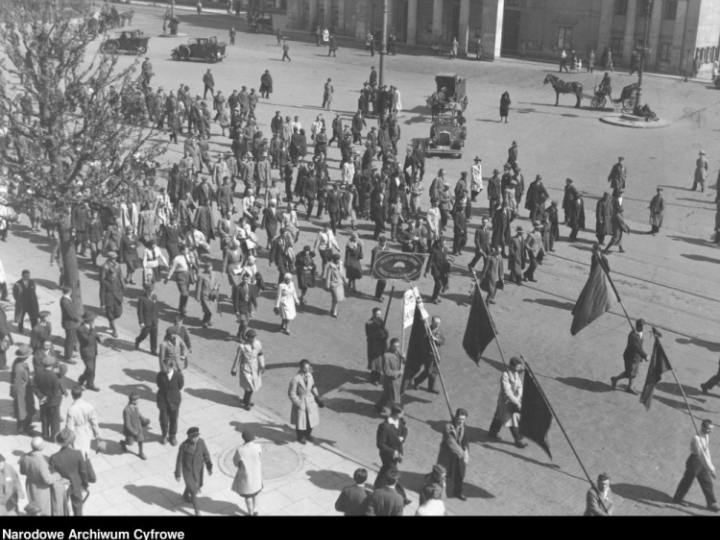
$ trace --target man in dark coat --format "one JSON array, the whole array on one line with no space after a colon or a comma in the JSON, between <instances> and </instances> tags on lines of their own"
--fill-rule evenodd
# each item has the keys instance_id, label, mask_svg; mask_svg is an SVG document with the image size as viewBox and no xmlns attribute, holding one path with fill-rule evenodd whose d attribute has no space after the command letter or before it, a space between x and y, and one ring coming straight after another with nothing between
<instances>
[{"instance_id":1,"label":"man in dark coat","mask_svg":"<svg viewBox=\"0 0 720 540\"><path fill-rule=\"evenodd\" d=\"M192 503L197 517L200 514L197 504L197 495L203 485L204 467L207 467L208 475L212 475L213 468L209 452L205 443L199 436L199 428L193 427L187 431L188 439L181 444L178 450L178 454L175 471L175 478L179 483L183 478L186 487L182 497L188 502Z\"/></svg>"},{"instance_id":2,"label":"man in dark coat","mask_svg":"<svg viewBox=\"0 0 720 540\"><path fill-rule=\"evenodd\" d=\"M267 248L269 248L272 241L277 235L279 218L276 207L276 201L273 199L269 201L268 207L263 210L263 214L261 226L265 229L267 238Z\"/></svg>"},{"instance_id":3,"label":"man in dark coat","mask_svg":"<svg viewBox=\"0 0 720 540\"><path fill-rule=\"evenodd\" d=\"M382 316L382 312L380 308L374 308L371 319L365 323L365 330L367 342L367 349L368 369L371 371L370 376L370 382L376 386L380 386L381 374L381 367L382 355L387 351L387 340L389 336Z\"/></svg>"},{"instance_id":4,"label":"man in dark coat","mask_svg":"<svg viewBox=\"0 0 720 540\"><path fill-rule=\"evenodd\" d=\"M663 188L657 187L657 193L650 202L649 211L650 209L651 234L655 235L659 232L663 222L664 208L665 210L664 200L662 196Z\"/></svg>"},{"instance_id":5,"label":"man in dark coat","mask_svg":"<svg viewBox=\"0 0 720 540\"><path fill-rule=\"evenodd\" d=\"M466 467L469 457L469 444L465 424L468 415L466 409L458 408L451 423L445 425L437 463L444 466L447 472L447 496L453 496L463 501L467 499L462 493Z\"/></svg>"},{"instance_id":6,"label":"man in dark coat","mask_svg":"<svg viewBox=\"0 0 720 540\"><path fill-rule=\"evenodd\" d=\"M176 364L172 361L167 361L156 377L156 383L158 387L156 398L157 406L159 410L159 420L161 431L161 444L165 444L168 440L174 447L177 443L176 437L178 424L179 411L182 399L181 391L184 386L184 377L182 373L179 369L174 369Z\"/></svg>"},{"instance_id":7,"label":"man in dark coat","mask_svg":"<svg viewBox=\"0 0 720 540\"><path fill-rule=\"evenodd\" d=\"M575 198L572 202L569 211L568 220L569 218L568 224L571 229L570 240L572 241L576 241L579 230L585 228L585 221L584 202L580 194L576 193Z\"/></svg>"},{"instance_id":8,"label":"man in dark coat","mask_svg":"<svg viewBox=\"0 0 720 540\"><path fill-rule=\"evenodd\" d=\"M62 327L65 331L65 336L64 353L65 361L72 364L77 363L72 359L76 354L78 346L77 330L80 323L80 317L76 306L71 297L72 288L68 287L63 287L63 295L60 300L61 316L61 323Z\"/></svg>"},{"instance_id":9,"label":"man in dark coat","mask_svg":"<svg viewBox=\"0 0 720 540\"><path fill-rule=\"evenodd\" d=\"M353 144L357 143L358 144L362 144L362 130L366 127L366 123L361 110L358 110L354 116L352 120L351 130L353 141L352 139Z\"/></svg>"},{"instance_id":10,"label":"man in dark coat","mask_svg":"<svg viewBox=\"0 0 720 540\"><path fill-rule=\"evenodd\" d=\"M251 287L249 283L250 277L247 273L243 272L240 284L234 287L232 293L234 310L239 324L237 334L238 339L244 339L244 335L254 311L258 308L256 287Z\"/></svg>"},{"instance_id":11,"label":"man in dark coat","mask_svg":"<svg viewBox=\"0 0 720 540\"><path fill-rule=\"evenodd\" d=\"M488 181L487 192L489 203L489 211L491 215L500 203L502 198L501 180L499 176L500 172L497 168L493 170L493 176Z\"/></svg>"},{"instance_id":12,"label":"man in dark coat","mask_svg":"<svg viewBox=\"0 0 720 540\"><path fill-rule=\"evenodd\" d=\"M19 333L24 333L24 322L26 313L30 319L31 329L37 325L39 314L39 306L36 291L35 281L31 279L29 270L23 270L21 279L14 284L13 291L13 296L15 300L15 321L18 326Z\"/></svg>"},{"instance_id":13,"label":"man in dark coat","mask_svg":"<svg viewBox=\"0 0 720 540\"><path fill-rule=\"evenodd\" d=\"M33 381L33 390L39 401L42 429L42 435L45 440L52 442L59 431L61 422L60 411L63 397L66 393L55 371L55 358L52 356L46 356L43 360L43 370L35 373Z\"/></svg>"},{"instance_id":14,"label":"man in dark coat","mask_svg":"<svg viewBox=\"0 0 720 540\"><path fill-rule=\"evenodd\" d=\"M612 234L612 201L611 201L609 192L604 192L603 197L597 202L596 209L596 236L600 245L604 247L605 236Z\"/></svg>"},{"instance_id":15,"label":"man in dark coat","mask_svg":"<svg viewBox=\"0 0 720 540\"><path fill-rule=\"evenodd\" d=\"M13 416L17 422L17 430L19 434L23 434L33 435L32 424L35 408L33 393L33 382L28 363L28 359L32 352L28 345L22 344L17 348L10 378L10 395L13 400Z\"/></svg>"},{"instance_id":16,"label":"man in dark coat","mask_svg":"<svg viewBox=\"0 0 720 540\"><path fill-rule=\"evenodd\" d=\"M96 330L93 323L95 316L92 312L86 311L83 315L83 321L78 330L78 336L80 348L80 355L81 359L85 365L85 371L78 379L78 384L81 385L85 384L87 389L94 391L100 390L94 385L97 353L97 339Z\"/></svg>"},{"instance_id":17,"label":"man in dark coat","mask_svg":"<svg viewBox=\"0 0 720 540\"><path fill-rule=\"evenodd\" d=\"M624 165L624 157L619 157L617 162L613 167L608 177L608 181L609 181L613 190L618 189L625 189L627 173L627 169Z\"/></svg>"},{"instance_id":18,"label":"man in dark coat","mask_svg":"<svg viewBox=\"0 0 720 540\"><path fill-rule=\"evenodd\" d=\"M447 250L442 239L436 241L431 252L425 269L424 276L427 277L428 272L431 272L434 280L434 287L432 296L430 302L438 304L441 302L439 295L442 290L446 290L448 286L449 269L450 265L447 256Z\"/></svg>"},{"instance_id":19,"label":"man in dark coat","mask_svg":"<svg viewBox=\"0 0 720 540\"><path fill-rule=\"evenodd\" d=\"M468 269L473 272L475 265L479 262L481 258L485 258L490 254L491 232L488 227L488 216L483 216L481 224L476 230L474 237L475 255L468 265Z\"/></svg>"},{"instance_id":20,"label":"man in dark coat","mask_svg":"<svg viewBox=\"0 0 720 540\"><path fill-rule=\"evenodd\" d=\"M647 360L647 355L643 349L643 328L645 324L643 318L636 321L635 329L630 332L628 336L627 346L623 354L625 369L621 374L615 377L611 377L612 389L616 388L618 381L627 378L629 381L626 392L637 395L637 391L632 388L633 380L637 377L640 363Z\"/></svg>"},{"instance_id":21,"label":"man in dark coat","mask_svg":"<svg viewBox=\"0 0 720 540\"><path fill-rule=\"evenodd\" d=\"M339 200L339 189L336 183L331 190L327 193L326 200L326 205L330 220L330 224L333 234L337 234L337 227L339 220L340 201Z\"/></svg>"},{"instance_id":22,"label":"man in dark coat","mask_svg":"<svg viewBox=\"0 0 720 540\"><path fill-rule=\"evenodd\" d=\"M376 443L382 464L374 484L376 490L388 486L388 472L398 473L398 463L402 463L403 453L403 443L407 439L408 431L404 417L404 409L400 403L392 403L390 414L377 428ZM395 489L402 498L404 506L410 503L403 486L398 482Z\"/></svg>"},{"instance_id":23,"label":"man in dark coat","mask_svg":"<svg viewBox=\"0 0 720 540\"><path fill-rule=\"evenodd\" d=\"M154 293L154 285L151 283L145 286L145 293L138 301L137 310L138 320L141 330L140 334L135 340L135 350L139 349L140 343L150 336L150 347L152 355L157 355L157 342L159 318L159 309L156 297Z\"/></svg>"},{"instance_id":24,"label":"man in dark coat","mask_svg":"<svg viewBox=\"0 0 720 540\"><path fill-rule=\"evenodd\" d=\"M399 484L399 472L390 470L387 474L385 486L375 490L369 499L365 515L370 516L402 516L404 505L408 504L403 500L403 496L399 492L401 488Z\"/></svg>"},{"instance_id":25,"label":"man in dark coat","mask_svg":"<svg viewBox=\"0 0 720 540\"><path fill-rule=\"evenodd\" d=\"M264 74L261 77L261 82L260 91L261 97L269 99L269 95L273 92L273 81L269 70L266 70Z\"/></svg>"},{"instance_id":26,"label":"man in dark coat","mask_svg":"<svg viewBox=\"0 0 720 540\"><path fill-rule=\"evenodd\" d=\"M88 489L89 476L85 459L81 452L70 447L76 438L74 432L65 428L57 436L57 443L61 446L60 450L49 458L50 467L62 477L70 482L69 495L74 516L82 516L83 504L83 491Z\"/></svg>"},{"instance_id":27,"label":"man in dark coat","mask_svg":"<svg viewBox=\"0 0 720 540\"><path fill-rule=\"evenodd\" d=\"M604 252L606 254L610 253L609 249L615 245L619 247L620 254L625 252L622 246L622 239L623 233L630 233L629 227L625 222L623 216L623 209L621 206L616 208L615 212L612 219L612 227L613 235Z\"/></svg>"},{"instance_id":28,"label":"man in dark coat","mask_svg":"<svg viewBox=\"0 0 720 540\"><path fill-rule=\"evenodd\" d=\"M579 195L578 191L573 184L573 180L569 178L565 180L566 182L562 207L564 212L564 220L563 224L567 224L569 220L572 210L574 201L576 200Z\"/></svg>"},{"instance_id":29,"label":"man in dark coat","mask_svg":"<svg viewBox=\"0 0 720 540\"><path fill-rule=\"evenodd\" d=\"M457 256L461 255L461 251L467 243L467 217L464 207L456 206L453 216L453 255Z\"/></svg>"},{"instance_id":30,"label":"man in dark coat","mask_svg":"<svg viewBox=\"0 0 720 540\"><path fill-rule=\"evenodd\" d=\"M509 249L509 264L510 280L521 286L523 279L523 270L525 266L527 258L527 248L524 235L524 229L519 225L516 230L516 236L512 238Z\"/></svg>"},{"instance_id":31,"label":"man in dark coat","mask_svg":"<svg viewBox=\"0 0 720 540\"><path fill-rule=\"evenodd\" d=\"M346 516L364 516L366 513L371 494L364 486L368 476L366 468L360 468L355 470L353 477L355 485L344 487L335 504L335 511L342 512Z\"/></svg>"},{"instance_id":32,"label":"man in dark coat","mask_svg":"<svg viewBox=\"0 0 720 540\"><path fill-rule=\"evenodd\" d=\"M436 387L436 381L438 374L438 368L435 361L435 357L430 346L428 345L422 371L414 379L411 384L412 389L416 390L427 378L428 382L428 392L435 394L440 394ZM440 316L433 316L431 320L429 338L433 340L436 349L439 353L441 348L445 342L444 334L440 328L441 320ZM440 361L440 354L436 360Z\"/></svg>"},{"instance_id":33,"label":"man in dark coat","mask_svg":"<svg viewBox=\"0 0 720 540\"><path fill-rule=\"evenodd\" d=\"M517 172L518 148L517 142L513 141L511 146L508 150L508 163L512 167L513 171Z\"/></svg>"},{"instance_id":34,"label":"man in dark coat","mask_svg":"<svg viewBox=\"0 0 720 540\"><path fill-rule=\"evenodd\" d=\"M545 209L545 202L549 199L549 195L542 181L542 175L537 175L535 180L528 187L526 199L525 208L530 211L529 218L531 222L538 221L541 217Z\"/></svg>"},{"instance_id":35,"label":"man in dark coat","mask_svg":"<svg viewBox=\"0 0 720 540\"><path fill-rule=\"evenodd\" d=\"M508 202L503 202L501 207L497 208L492 215L492 241L491 245L500 249L503 257L507 257L506 247L511 243L512 236L511 229L511 224L514 218L512 210L508 206Z\"/></svg>"}]
</instances>

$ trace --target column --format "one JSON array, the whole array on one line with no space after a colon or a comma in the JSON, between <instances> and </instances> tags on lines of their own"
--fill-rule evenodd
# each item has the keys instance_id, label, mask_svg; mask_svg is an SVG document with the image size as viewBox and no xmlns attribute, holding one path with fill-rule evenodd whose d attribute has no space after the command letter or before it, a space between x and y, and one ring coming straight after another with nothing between
<instances>
[{"instance_id":1,"label":"column","mask_svg":"<svg viewBox=\"0 0 720 540\"><path fill-rule=\"evenodd\" d=\"M659 0L655 0L653 3L649 32L649 44L650 52L646 58L646 68L652 65L656 67L659 61L660 45L659 41L660 37L661 23L663 3Z\"/></svg>"},{"instance_id":2,"label":"column","mask_svg":"<svg viewBox=\"0 0 720 540\"><path fill-rule=\"evenodd\" d=\"M318 0L309 0L309 19L308 23L311 30L315 29L317 13L317 4Z\"/></svg>"},{"instance_id":3,"label":"column","mask_svg":"<svg viewBox=\"0 0 720 540\"><path fill-rule=\"evenodd\" d=\"M501 57L501 50L504 7L504 0L483 0L481 28L482 33L483 53L483 59L493 60Z\"/></svg>"},{"instance_id":4,"label":"column","mask_svg":"<svg viewBox=\"0 0 720 540\"><path fill-rule=\"evenodd\" d=\"M623 44L623 55L622 59L628 66L631 55L634 48L634 44L637 9L637 0L628 0L625 30Z\"/></svg>"},{"instance_id":5,"label":"column","mask_svg":"<svg viewBox=\"0 0 720 540\"><path fill-rule=\"evenodd\" d=\"M687 65L689 61L687 51L683 49L685 42L685 28L688 5L688 0L678 0L676 18L673 31L673 38L671 52L671 70L677 70L680 74ZM684 48L690 48L693 46L689 45Z\"/></svg>"},{"instance_id":6,"label":"column","mask_svg":"<svg viewBox=\"0 0 720 540\"><path fill-rule=\"evenodd\" d=\"M443 20L443 0L433 0L433 12L432 29L432 33L433 37L438 37L442 36Z\"/></svg>"},{"instance_id":7,"label":"column","mask_svg":"<svg viewBox=\"0 0 720 540\"><path fill-rule=\"evenodd\" d=\"M605 47L611 47L612 44L611 39L612 26L614 10L614 0L602 0L598 36L598 40L596 52L596 57L599 64L599 60Z\"/></svg>"},{"instance_id":8,"label":"column","mask_svg":"<svg viewBox=\"0 0 720 540\"><path fill-rule=\"evenodd\" d=\"M332 0L323 0L324 14L324 18L322 30L326 28L330 28L332 20Z\"/></svg>"},{"instance_id":9,"label":"column","mask_svg":"<svg viewBox=\"0 0 720 540\"><path fill-rule=\"evenodd\" d=\"M466 56L468 51L468 34L469 28L470 6L470 0L461 0L459 18L459 34L458 38L459 46L459 55Z\"/></svg>"},{"instance_id":10,"label":"column","mask_svg":"<svg viewBox=\"0 0 720 540\"><path fill-rule=\"evenodd\" d=\"M337 27L334 32L345 35L345 0L338 0L338 29Z\"/></svg>"},{"instance_id":11,"label":"column","mask_svg":"<svg viewBox=\"0 0 720 540\"><path fill-rule=\"evenodd\" d=\"M417 23L417 12L418 0L408 0L407 23L407 36L406 43L409 45L416 45Z\"/></svg>"}]
</instances>

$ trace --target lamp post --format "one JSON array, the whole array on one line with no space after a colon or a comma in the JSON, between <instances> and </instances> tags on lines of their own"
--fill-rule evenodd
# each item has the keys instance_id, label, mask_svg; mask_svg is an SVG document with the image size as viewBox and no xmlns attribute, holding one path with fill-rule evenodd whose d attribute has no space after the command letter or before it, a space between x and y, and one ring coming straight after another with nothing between
<instances>
[{"instance_id":1,"label":"lamp post","mask_svg":"<svg viewBox=\"0 0 720 540\"><path fill-rule=\"evenodd\" d=\"M388 0L383 0L383 9L382 32L381 46L379 52L380 56L379 71L379 87L382 87L384 83L384 62L387 51L387 31L388 9Z\"/></svg>"},{"instance_id":2,"label":"lamp post","mask_svg":"<svg viewBox=\"0 0 720 540\"><path fill-rule=\"evenodd\" d=\"M650 21L652 13L654 1L652 0L642 0L645 2L646 10L645 9L646 16L643 40L643 45L638 73L638 83L637 106L641 106L642 89L643 75L647 53L651 52L648 46Z\"/></svg>"},{"instance_id":3,"label":"lamp post","mask_svg":"<svg viewBox=\"0 0 720 540\"><path fill-rule=\"evenodd\" d=\"M171 0L170 5L170 17L171 19L175 17L175 0Z\"/></svg>"}]
</instances>

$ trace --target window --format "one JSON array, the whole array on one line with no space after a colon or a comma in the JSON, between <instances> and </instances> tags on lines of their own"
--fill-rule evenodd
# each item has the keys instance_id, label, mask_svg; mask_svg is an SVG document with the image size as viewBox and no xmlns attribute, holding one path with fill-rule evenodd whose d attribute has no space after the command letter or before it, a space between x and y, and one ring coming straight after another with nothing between
<instances>
[{"instance_id":1,"label":"window","mask_svg":"<svg viewBox=\"0 0 720 540\"><path fill-rule=\"evenodd\" d=\"M612 40L612 49L611 47L612 52L616 57L620 57L622 55L623 45L623 38L621 37L613 37Z\"/></svg>"},{"instance_id":2,"label":"window","mask_svg":"<svg viewBox=\"0 0 720 540\"><path fill-rule=\"evenodd\" d=\"M615 0L615 9L614 14L617 16L627 16L628 0Z\"/></svg>"},{"instance_id":3,"label":"window","mask_svg":"<svg viewBox=\"0 0 720 540\"><path fill-rule=\"evenodd\" d=\"M677 13L677 0L666 0L664 4L663 19L668 20L675 20Z\"/></svg>"},{"instance_id":4,"label":"window","mask_svg":"<svg viewBox=\"0 0 720 540\"><path fill-rule=\"evenodd\" d=\"M558 28L558 40L557 45L558 49L571 49L572 47L573 27L566 27L562 26Z\"/></svg>"},{"instance_id":5,"label":"window","mask_svg":"<svg viewBox=\"0 0 720 540\"><path fill-rule=\"evenodd\" d=\"M671 43L661 43L660 48L660 61L664 61L666 62L670 61L671 47Z\"/></svg>"},{"instance_id":6,"label":"window","mask_svg":"<svg viewBox=\"0 0 720 540\"><path fill-rule=\"evenodd\" d=\"M637 8L638 12L638 18L647 18L649 10L652 2L648 0L638 0L638 4Z\"/></svg>"}]
</instances>

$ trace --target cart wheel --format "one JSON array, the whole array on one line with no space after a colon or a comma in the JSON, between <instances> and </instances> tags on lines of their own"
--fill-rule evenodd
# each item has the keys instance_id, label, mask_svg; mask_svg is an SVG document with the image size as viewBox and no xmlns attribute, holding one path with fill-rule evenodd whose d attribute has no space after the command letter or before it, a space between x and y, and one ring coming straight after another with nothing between
<instances>
[{"instance_id":1,"label":"cart wheel","mask_svg":"<svg viewBox=\"0 0 720 540\"><path fill-rule=\"evenodd\" d=\"M591 103L591 107L596 109L600 107L599 103L599 99L597 97L593 97Z\"/></svg>"},{"instance_id":2,"label":"cart wheel","mask_svg":"<svg viewBox=\"0 0 720 540\"><path fill-rule=\"evenodd\" d=\"M633 109L634 104L633 101L635 101L631 98L627 98L622 101L622 108L623 112L631 112Z\"/></svg>"},{"instance_id":3,"label":"cart wheel","mask_svg":"<svg viewBox=\"0 0 720 540\"><path fill-rule=\"evenodd\" d=\"M179 54L177 52L173 51L171 55L172 59L175 61L179 61L181 58Z\"/></svg>"},{"instance_id":4,"label":"cart wheel","mask_svg":"<svg viewBox=\"0 0 720 540\"><path fill-rule=\"evenodd\" d=\"M607 99L604 97L603 97L600 102L599 108L604 108L607 102Z\"/></svg>"},{"instance_id":5,"label":"cart wheel","mask_svg":"<svg viewBox=\"0 0 720 540\"><path fill-rule=\"evenodd\" d=\"M145 45L143 45L139 47L138 52L140 54L145 54L147 51L147 46Z\"/></svg>"}]
</instances>

